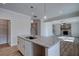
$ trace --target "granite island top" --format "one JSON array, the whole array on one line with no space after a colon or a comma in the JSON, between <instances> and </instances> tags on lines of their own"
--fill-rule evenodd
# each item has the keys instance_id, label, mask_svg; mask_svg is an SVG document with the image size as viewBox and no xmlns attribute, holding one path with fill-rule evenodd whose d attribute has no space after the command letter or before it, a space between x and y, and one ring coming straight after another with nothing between
<instances>
[{"instance_id":1,"label":"granite island top","mask_svg":"<svg viewBox=\"0 0 79 59\"><path fill-rule=\"evenodd\" d=\"M44 47L49 48L54 45L61 40L57 37L55 36L46 37L40 36L36 36L36 39L31 39L33 40L25 38L29 36L21 35L21 36L17 36L20 38L33 43L40 45Z\"/></svg>"}]
</instances>

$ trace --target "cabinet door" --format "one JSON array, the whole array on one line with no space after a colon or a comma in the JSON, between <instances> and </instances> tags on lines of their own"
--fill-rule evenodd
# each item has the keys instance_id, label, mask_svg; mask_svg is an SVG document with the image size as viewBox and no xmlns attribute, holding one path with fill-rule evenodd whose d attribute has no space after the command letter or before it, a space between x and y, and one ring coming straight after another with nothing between
<instances>
[{"instance_id":1,"label":"cabinet door","mask_svg":"<svg viewBox=\"0 0 79 59\"><path fill-rule=\"evenodd\" d=\"M45 56L45 47L38 45L34 43L33 44L33 55L36 56Z\"/></svg>"},{"instance_id":2,"label":"cabinet door","mask_svg":"<svg viewBox=\"0 0 79 59\"><path fill-rule=\"evenodd\" d=\"M63 56L75 56L75 51L76 53L75 47L73 42L61 41L60 44L60 55Z\"/></svg>"},{"instance_id":3,"label":"cabinet door","mask_svg":"<svg viewBox=\"0 0 79 59\"><path fill-rule=\"evenodd\" d=\"M57 43L49 48L48 49L48 56L60 56L60 42L57 42Z\"/></svg>"},{"instance_id":4,"label":"cabinet door","mask_svg":"<svg viewBox=\"0 0 79 59\"><path fill-rule=\"evenodd\" d=\"M18 50L21 51L21 42L19 38L18 37L17 44Z\"/></svg>"},{"instance_id":5,"label":"cabinet door","mask_svg":"<svg viewBox=\"0 0 79 59\"><path fill-rule=\"evenodd\" d=\"M21 48L21 52L24 56L25 54L25 40L21 39L20 41L21 45L20 50Z\"/></svg>"},{"instance_id":6,"label":"cabinet door","mask_svg":"<svg viewBox=\"0 0 79 59\"><path fill-rule=\"evenodd\" d=\"M24 40L20 38L18 38L18 48L20 52L24 55L25 55L25 40Z\"/></svg>"},{"instance_id":7,"label":"cabinet door","mask_svg":"<svg viewBox=\"0 0 79 59\"><path fill-rule=\"evenodd\" d=\"M25 42L25 56L33 56L33 53L32 42L26 41Z\"/></svg>"}]
</instances>

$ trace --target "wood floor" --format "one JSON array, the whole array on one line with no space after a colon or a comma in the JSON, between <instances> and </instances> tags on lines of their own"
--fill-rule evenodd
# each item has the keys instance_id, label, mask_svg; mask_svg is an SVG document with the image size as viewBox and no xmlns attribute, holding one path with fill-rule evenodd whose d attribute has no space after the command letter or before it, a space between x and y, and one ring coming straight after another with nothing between
<instances>
[{"instance_id":1,"label":"wood floor","mask_svg":"<svg viewBox=\"0 0 79 59\"><path fill-rule=\"evenodd\" d=\"M0 56L22 56L20 52L18 51L17 46L11 47L7 44L1 44L0 47Z\"/></svg>"},{"instance_id":2,"label":"wood floor","mask_svg":"<svg viewBox=\"0 0 79 59\"><path fill-rule=\"evenodd\" d=\"M60 46L61 44L60 49L61 47L60 51L61 53L60 52L61 56L79 56L79 45L75 45L71 43L67 42L61 42ZM0 56L22 56L22 54L18 51L17 46L11 47L7 44L3 44L1 45L0 46ZM74 51L74 49L75 49L75 50Z\"/></svg>"}]
</instances>

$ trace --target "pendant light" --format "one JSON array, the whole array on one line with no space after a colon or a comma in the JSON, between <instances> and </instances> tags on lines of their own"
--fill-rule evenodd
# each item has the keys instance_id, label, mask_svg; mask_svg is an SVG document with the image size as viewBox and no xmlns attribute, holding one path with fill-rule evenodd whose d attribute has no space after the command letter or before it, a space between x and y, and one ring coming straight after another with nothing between
<instances>
[{"instance_id":1,"label":"pendant light","mask_svg":"<svg viewBox=\"0 0 79 59\"><path fill-rule=\"evenodd\" d=\"M34 10L33 12L34 6L29 7L31 8L31 23L33 23L33 21L36 17L37 19L37 17L34 12Z\"/></svg>"},{"instance_id":2,"label":"pendant light","mask_svg":"<svg viewBox=\"0 0 79 59\"><path fill-rule=\"evenodd\" d=\"M46 12L46 4L44 2L44 19L47 19Z\"/></svg>"},{"instance_id":3,"label":"pendant light","mask_svg":"<svg viewBox=\"0 0 79 59\"><path fill-rule=\"evenodd\" d=\"M34 16L33 8L35 7L31 6L30 5L31 11L31 23L33 23L33 14Z\"/></svg>"}]
</instances>

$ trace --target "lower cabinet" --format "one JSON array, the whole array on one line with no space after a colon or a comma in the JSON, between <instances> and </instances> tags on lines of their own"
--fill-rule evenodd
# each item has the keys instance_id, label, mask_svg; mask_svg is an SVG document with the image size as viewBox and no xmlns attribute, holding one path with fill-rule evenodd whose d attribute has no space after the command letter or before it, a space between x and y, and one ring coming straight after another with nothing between
<instances>
[{"instance_id":1,"label":"lower cabinet","mask_svg":"<svg viewBox=\"0 0 79 59\"><path fill-rule=\"evenodd\" d=\"M38 45L34 43L33 44L33 49L32 47L33 51L33 55L36 56L45 56L45 47Z\"/></svg>"},{"instance_id":2,"label":"lower cabinet","mask_svg":"<svg viewBox=\"0 0 79 59\"><path fill-rule=\"evenodd\" d=\"M53 46L49 47L51 48L44 47L42 46L31 42L23 39L23 38L18 37L18 50L23 54L21 55L28 56L59 56L60 54L60 42L59 42Z\"/></svg>"},{"instance_id":3,"label":"lower cabinet","mask_svg":"<svg viewBox=\"0 0 79 59\"><path fill-rule=\"evenodd\" d=\"M60 56L60 41L58 42L54 45L47 49L49 50L47 52L49 53L46 55L51 56Z\"/></svg>"},{"instance_id":4,"label":"lower cabinet","mask_svg":"<svg viewBox=\"0 0 79 59\"><path fill-rule=\"evenodd\" d=\"M25 41L23 39L19 38L18 39L18 50L23 54L21 55L25 55Z\"/></svg>"},{"instance_id":5,"label":"lower cabinet","mask_svg":"<svg viewBox=\"0 0 79 59\"><path fill-rule=\"evenodd\" d=\"M20 40L21 42L21 48L20 48L23 55L25 55L25 41L24 40Z\"/></svg>"},{"instance_id":6,"label":"lower cabinet","mask_svg":"<svg viewBox=\"0 0 79 59\"><path fill-rule=\"evenodd\" d=\"M79 52L78 49L79 45L73 42L61 41L60 46L60 52L61 56L78 56L79 55L78 52Z\"/></svg>"},{"instance_id":7,"label":"lower cabinet","mask_svg":"<svg viewBox=\"0 0 79 59\"><path fill-rule=\"evenodd\" d=\"M45 47L38 45L29 41L23 39L19 37L18 38L18 50L23 54L21 55L28 56L45 56Z\"/></svg>"},{"instance_id":8,"label":"lower cabinet","mask_svg":"<svg viewBox=\"0 0 79 59\"><path fill-rule=\"evenodd\" d=\"M32 56L33 55L32 50L32 43L21 38L18 38L18 50L23 54L21 55L28 56Z\"/></svg>"},{"instance_id":9,"label":"lower cabinet","mask_svg":"<svg viewBox=\"0 0 79 59\"><path fill-rule=\"evenodd\" d=\"M25 56L33 56L33 49L32 42L26 41L25 42Z\"/></svg>"}]
</instances>

